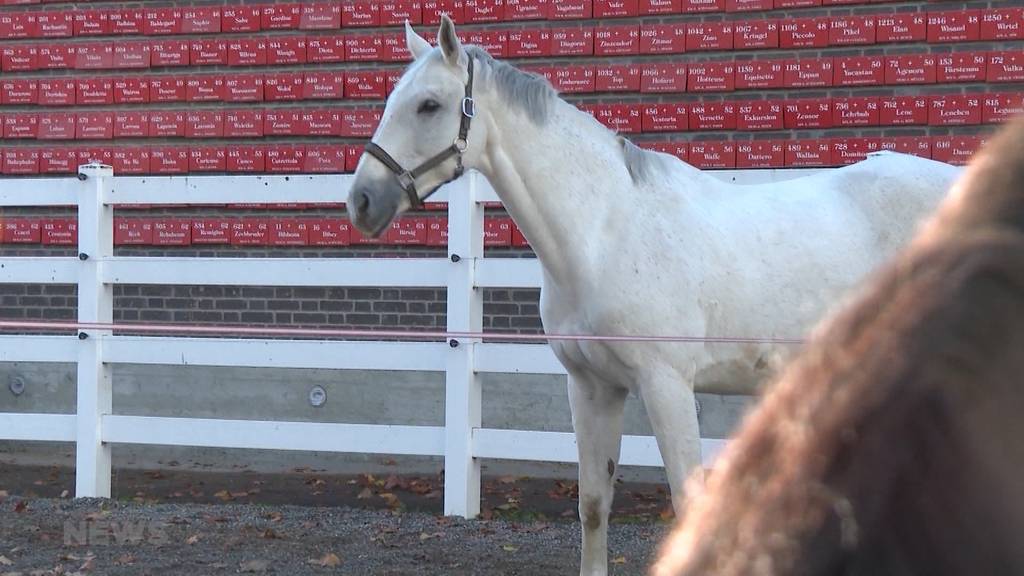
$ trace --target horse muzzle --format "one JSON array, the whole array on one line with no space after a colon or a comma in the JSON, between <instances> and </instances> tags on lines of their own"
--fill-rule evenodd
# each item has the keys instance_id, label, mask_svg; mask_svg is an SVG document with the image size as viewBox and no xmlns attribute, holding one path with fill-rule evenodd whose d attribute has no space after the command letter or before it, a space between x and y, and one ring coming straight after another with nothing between
<instances>
[{"instance_id":1,"label":"horse muzzle","mask_svg":"<svg viewBox=\"0 0 1024 576\"><path fill-rule=\"evenodd\" d=\"M379 237L389 226L397 214L402 191L398 185L386 181L392 179L386 179L372 186L361 185L357 182L351 189L347 203L349 217L354 226L363 234L370 237Z\"/></svg>"}]
</instances>

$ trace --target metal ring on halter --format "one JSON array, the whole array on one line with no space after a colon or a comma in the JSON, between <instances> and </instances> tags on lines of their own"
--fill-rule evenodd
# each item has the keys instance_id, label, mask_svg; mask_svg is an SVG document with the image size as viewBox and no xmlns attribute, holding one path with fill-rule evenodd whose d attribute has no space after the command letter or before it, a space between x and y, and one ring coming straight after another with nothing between
<instances>
[{"instance_id":1,"label":"metal ring on halter","mask_svg":"<svg viewBox=\"0 0 1024 576\"><path fill-rule=\"evenodd\" d=\"M465 152L468 147L468 142L466 138L458 137L453 141L453 146L458 150L460 154Z\"/></svg>"}]
</instances>

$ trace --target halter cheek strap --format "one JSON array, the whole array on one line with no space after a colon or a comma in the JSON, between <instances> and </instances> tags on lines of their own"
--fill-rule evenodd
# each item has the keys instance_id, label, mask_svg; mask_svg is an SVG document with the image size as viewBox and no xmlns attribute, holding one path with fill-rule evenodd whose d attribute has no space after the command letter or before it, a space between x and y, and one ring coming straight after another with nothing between
<instances>
[{"instance_id":1,"label":"halter cheek strap","mask_svg":"<svg viewBox=\"0 0 1024 576\"><path fill-rule=\"evenodd\" d=\"M461 103L461 117L458 135L451 145L411 170L407 170L382 148L371 141L365 147L365 151L383 164L395 174L401 187L408 197L412 209L422 209L423 201L438 190L440 186L460 177L464 171L462 157L468 146L467 138L471 123L476 111L472 93L474 73L474 63L472 58L468 57L468 79L465 88L465 95ZM456 159L456 167L453 177L427 193L421 197L416 189L415 180L444 162L454 155Z\"/></svg>"}]
</instances>

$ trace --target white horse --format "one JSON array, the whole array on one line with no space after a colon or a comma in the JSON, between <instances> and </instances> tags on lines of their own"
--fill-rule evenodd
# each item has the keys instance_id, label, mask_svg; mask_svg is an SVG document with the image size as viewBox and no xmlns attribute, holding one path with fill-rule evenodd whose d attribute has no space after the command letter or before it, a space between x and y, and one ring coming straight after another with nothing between
<instances>
[{"instance_id":1,"label":"white horse","mask_svg":"<svg viewBox=\"0 0 1024 576\"><path fill-rule=\"evenodd\" d=\"M910 237L918 221L935 207L959 170L948 165L901 154L878 154L849 167L771 185L739 186L722 182L669 155L643 151L561 99L544 79L495 60L478 47L463 47L450 20L442 20L436 49L407 26L407 44L415 59L390 96L379 127L357 169L348 204L351 219L364 234L379 235L399 213L418 206L423 198L470 167L485 175L539 257L544 275L540 312L547 332L604 335L680 335L798 337L838 298ZM678 510L686 475L701 465L695 391L750 394L789 350L761 344L722 346L649 342L555 341L550 345L569 373L568 389L578 447L580 486L579 511L583 527L581 574L607 573L607 525L620 446L624 400L631 391L643 400L657 439Z\"/></svg>"}]
</instances>

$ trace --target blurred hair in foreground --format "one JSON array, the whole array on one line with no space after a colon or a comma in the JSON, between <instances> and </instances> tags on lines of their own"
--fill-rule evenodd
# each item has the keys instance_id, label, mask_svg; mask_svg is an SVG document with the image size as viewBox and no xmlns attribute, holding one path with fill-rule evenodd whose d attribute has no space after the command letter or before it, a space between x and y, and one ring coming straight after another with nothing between
<instances>
[{"instance_id":1,"label":"blurred hair in foreground","mask_svg":"<svg viewBox=\"0 0 1024 576\"><path fill-rule=\"evenodd\" d=\"M658 576L719 576L1024 574L1024 261L1024 118L1003 129L971 163L944 203L908 247L865 284L839 312L820 325L800 355L782 373L744 423L664 546L651 574Z\"/></svg>"}]
</instances>

